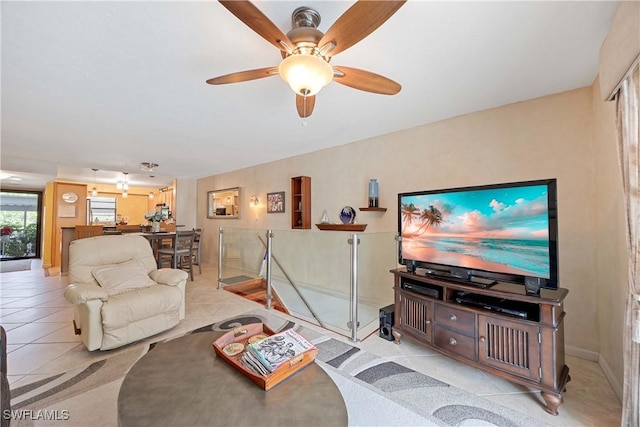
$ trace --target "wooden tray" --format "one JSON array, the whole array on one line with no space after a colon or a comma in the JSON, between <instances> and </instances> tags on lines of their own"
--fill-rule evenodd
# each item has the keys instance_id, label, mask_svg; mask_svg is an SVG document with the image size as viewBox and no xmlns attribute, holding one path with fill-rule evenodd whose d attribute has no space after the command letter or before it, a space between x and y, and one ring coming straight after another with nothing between
<instances>
[{"instance_id":1,"label":"wooden tray","mask_svg":"<svg viewBox=\"0 0 640 427\"><path fill-rule=\"evenodd\" d=\"M256 384L265 390L269 390L292 375L296 372L302 369L314 361L318 351L316 348L305 352L301 355L282 365L268 375L260 375L247 368L242 364L241 359L246 350L249 338L255 335L260 334L273 335L274 331L262 323L255 323L242 326L226 333L215 341L212 344L217 356L224 360ZM223 350L225 346L232 343L241 343L245 346L245 350L237 355L231 356L227 355Z\"/></svg>"}]
</instances>

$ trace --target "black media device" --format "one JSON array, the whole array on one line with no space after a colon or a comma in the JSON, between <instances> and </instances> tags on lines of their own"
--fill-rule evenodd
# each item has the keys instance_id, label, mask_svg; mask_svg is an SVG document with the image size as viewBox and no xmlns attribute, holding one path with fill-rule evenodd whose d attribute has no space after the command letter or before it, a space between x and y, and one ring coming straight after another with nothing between
<instances>
[{"instance_id":1,"label":"black media device","mask_svg":"<svg viewBox=\"0 0 640 427\"><path fill-rule=\"evenodd\" d=\"M396 307L392 304L379 309L379 331L380 337L387 340L391 341L395 340L392 334L392 328L394 324L394 307Z\"/></svg>"},{"instance_id":2,"label":"black media device","mask_svg":"<svg viewBox=\"0 0 640 427\"><path fill-rule=\"evenodd\" d=\"M406 265L408 271L414 272L416 268L426 269L426 274L449 279L480 287L490 286L498 282L516 283L525 287L527 294L539 296L541 288L558 289L558 245L556 179L541 180L423 191L398 194L398 231L401 237L399 247L399 263Z\"/></svg>"},{"instance_id":3,"label":"black media device","mask_svg":"<svg viewBox=\"0 0 640 427\"><path fill-rule=\"evenodd\" d=\"M401 288L404 289L421 294L426 295L435 299L439 299L440 295L440 291L436 289L432 288L420 283L409 280L403 279L401 282Z\"/></svg>"},{"instance_id":4,"label":"black media device","mask_svg":"<svg viewBox=\"0 0 640 427\"><path fill-rule=\"evenodd\" d=\"M528 304L515 301L510 301L505 299L474 294L473 294L467 292L459 291L455 299L458 304L476 307L491 311L493 311L518 317L522 319L531 319L537 321L539 320L534 306Z\"/></svg>"}]
</instances>

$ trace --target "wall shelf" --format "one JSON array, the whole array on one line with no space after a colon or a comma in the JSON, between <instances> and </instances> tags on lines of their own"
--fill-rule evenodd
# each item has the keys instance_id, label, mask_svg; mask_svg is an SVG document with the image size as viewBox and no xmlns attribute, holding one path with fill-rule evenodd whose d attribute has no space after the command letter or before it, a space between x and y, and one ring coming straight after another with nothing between
<instances>
[{"instance_id":1,"label":"wall shelf","mask_svg":"<svg viewBox=\"0 0 640 427\"><path fill-rule=\"evenodd\" d=\"M291 229L311 229L311 178L306 176L300 176L291 178L291 190L292 194L291 199Z\"/></svg>"},{"instance_id":2,"label":"wall shelf","mask_svg":"<svg viewBox=\"0 0 640 427\"><path fill-rule=\"evenodd\" d=\"M361 211L373 211L386 212L387 210L387 208L377 207L362 207L358 209Z\"/></svg>"},{"instance_id":3,"label":"wall shelf","mask_svg":"<svg viewBox=\"0 0 640 427\"><path fill-rule=\"evenodd\" d=\"M363 231L367 228L367 224L316 224L316 227L321 230L340 231Z\"/></svg>"}]
</instances>

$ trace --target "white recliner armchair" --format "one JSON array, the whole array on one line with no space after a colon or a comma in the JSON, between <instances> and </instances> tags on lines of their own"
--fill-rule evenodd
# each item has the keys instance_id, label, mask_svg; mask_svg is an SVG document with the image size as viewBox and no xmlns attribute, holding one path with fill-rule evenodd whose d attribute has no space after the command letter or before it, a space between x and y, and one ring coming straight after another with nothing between
<instances>
[{"instance_id":1,"label":"white recliner armchair","mask_svg":"<svg viewBox=\"0 0 640 427\"><path fill-rule=\"evenodd\" d=\"M66 299L74 304L74 326L88 350L107 350L116 348L159 333L176 326L185 316L185 288L188 275L185 271L168 268L158 269L150 244L143 236L123 234L102 236L75 240L69 245L69 283L64 294Z\"/></svg>"}]
</instances>

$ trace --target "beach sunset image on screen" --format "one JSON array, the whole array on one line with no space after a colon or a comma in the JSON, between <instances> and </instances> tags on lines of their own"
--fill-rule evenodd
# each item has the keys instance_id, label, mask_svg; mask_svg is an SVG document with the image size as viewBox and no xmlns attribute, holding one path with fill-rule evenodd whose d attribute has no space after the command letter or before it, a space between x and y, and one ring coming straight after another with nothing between
<instances>
[{"instance_id":1,"label":"beach sunset image on screen","mask_svg":"<svg viewBox=\"0 0 640 427\"><path fill-rule=\"evenodd\" d=\"M401 244L402 257L407 260L418 260L431 263L458 266L472 269L545 278L550 278L549 251L549 222L548 189L546 185L533 185L500 188L474 189L426 194L402 194L399 201L399 218L402 237Z\"/></svg>"}]
</instances>

